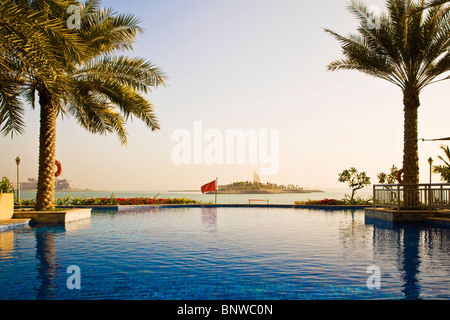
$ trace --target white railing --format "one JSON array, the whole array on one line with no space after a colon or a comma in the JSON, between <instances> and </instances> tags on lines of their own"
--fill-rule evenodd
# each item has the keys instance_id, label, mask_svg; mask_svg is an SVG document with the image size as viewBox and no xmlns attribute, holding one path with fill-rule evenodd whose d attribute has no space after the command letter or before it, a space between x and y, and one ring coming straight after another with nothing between
<instances>
[{"instance_id":1,"label":"white railing","mask_svg":"<svg viewBox=\"0 0 450 320\"><path fill-rule=\"evenodd\" d=\"M384 207L411 208L430 208L435 209L450 208L450 184L379 184L373 185L373 198L374 206L379 207Z\"/></svg>"}]
</instances>

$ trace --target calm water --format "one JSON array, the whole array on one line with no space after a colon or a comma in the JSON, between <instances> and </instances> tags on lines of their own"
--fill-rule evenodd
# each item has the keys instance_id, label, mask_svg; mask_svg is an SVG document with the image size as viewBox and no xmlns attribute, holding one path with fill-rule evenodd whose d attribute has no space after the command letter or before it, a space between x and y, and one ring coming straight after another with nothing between
<instances>
[{"instance_id":1,"label":"calm water","mask_svg":"<svg viewBox=\"0 0 450 320\"><path fill-rule=\"evenodd\" d=\"M347 189L325 189L324 192L312 193L261 194L219 194L217 198L217 203L228 204L246 204L251 199L269 200L269 204L294 204L295 201L305 201L309 199L316 200L321 200L326 198L333 199L343 199L345 195L352 192ZM215 201L215 194L203 194L200 192L179 192L157 191L72 191L68 192L55 192L55 198L63 198L69 196L84 198L95 197L111 197L112 193L116 197L128 198L139 197L148 197L152 198L156 196L159 198L188 198L206 203ZM367 188L357 191L356 196L366 199L372 196L372 188ZM21 191L21 198L26 199L30 199L35 198L37 192L27 191Z\"/></svg>"},{"instance_id":2,"label":"calm water","mask_svg":"<svg viewBox=\"0 0 450 320\"><path fill-rule=\"evenodd\" d=\"M211 299L282 299L287 300L308 299L450 299L450 229L420 224L391 226L365 221L363 211L337 211L267 208L165 208L119 212L95 211L90 220L58 226L37 226L0 232L0 299ZM67 268L73 265L79 266L81 288L70 290L67 285L68 277ZM380 289L369 289L367 268L374 265L380 269Z\"/></svg>"}]
</instances>

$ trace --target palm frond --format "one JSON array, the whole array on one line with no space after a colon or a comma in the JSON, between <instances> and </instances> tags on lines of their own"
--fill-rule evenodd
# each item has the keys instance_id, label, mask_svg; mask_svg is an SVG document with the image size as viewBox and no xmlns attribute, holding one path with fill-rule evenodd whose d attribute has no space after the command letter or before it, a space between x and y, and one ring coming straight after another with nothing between
<instances>
[{"instance_id":1,"label":"palm frond","mask_svg":"<svg viewBox=\"0 0 450 320\"><path fill-rule=\"evenodd\" d=\"M91 92L90 90L90 86L83 82L78 82L77 85L78 94L73 95L68 98L68 112L75 118L76 118L79 125L88 131L95 134L99 134L116 133L122 146L127 144L127 132L125 128L125 119L105 98Z\"/></svg>"},{"instance_id":2,"label":"palm frond","mask_svg":"<svg viewBox=\"0 0 450 320\"><path fill-rule=\"evenodd\" d=\"M154 106L138 92L127 86L115 81L108 81L98 88L98 92L108 98L111 103L117 106L124 115L127 120L134 116L144 122L145 125L153 131L159 130L160 129L158 121L154 112Z\"/></svg>"},{"instance_id":3,"label":"palm frond","mask_svg":"<svg viewBox=\"0 0 450 320\"><path fill-rule=\"evenodd\" d=\"M444 146L443 144L440 148L443 150L447 158L447 160L443 158L443 157L439 155L438 158L445 163L446 166L450 168L450 162L449 164L450 158L450 151L449 146Z\"/></svg>"},{"instance_id":4,"label":"palm frond","mask_svg":"<svg viewBox=\"0 0 450 320\"><path fill-rule=\"evenodd\" d=\"M19 98L20 94L20 87L16 83L16 81L11 81L11 79L0 78L0 123L1 129L0 129L4 136L11 134L11 138L16 134L23 134L25 128L25 124L23 120L24 112L23 104L21 102Z\"/></svg>"},{"instance_id":5,"label":"palm frond","mask_svg":"<svg viewBox=\"0 0 450 320\"><path fill-rule=\"evenodd\" d=\"M132 58L125 56L105 56L91 60L73 75L78 79L85 79L89 81L107 81L112 79L130 87L134 90L141 91L146 93L152 89L150 88L166 85L166 79L167 77L161 69L145 59L136 57Z\"/></svg>"},{"instance_id":6,"label":"palm frond","mask_svg":"<svg viewBox=\"0 0 450 320\"><path fill-rule=\"evenodd\" d=\"M428 1L425 6L424 9L427 9L432 8L443 5L450 3L450 0L430 0L432 1Z\"/></svg>"},{"instance_id":7,"label":"palm frond","mask_svg":"<svg viewBox=\"0 0 450 320\"><path fill-rule=\"evenodd\" d=\"M143 29L139 26L140 20L132 14L119 14L109 7L105 9L97 10L83 15L82 24L82 30L81 30L83 37L89 45L92 51L95 51L100 54L105 54L127 50L132 50L135 41L138 34L143 34Z\"/></svg>"}]
</instances>

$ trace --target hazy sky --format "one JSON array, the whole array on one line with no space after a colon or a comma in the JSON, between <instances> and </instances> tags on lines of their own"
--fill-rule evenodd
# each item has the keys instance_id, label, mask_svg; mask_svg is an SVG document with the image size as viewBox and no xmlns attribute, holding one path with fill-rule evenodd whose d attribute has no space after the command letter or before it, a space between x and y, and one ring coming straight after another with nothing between
<instances>
[{"instance_id":1,"label":"hazy sky","mask_svg":"<svg viewBox=\"0 0 450 320\"><path fill-rule=\"evenodd\" d=\"M403 145L403 111L401 90L388 82L350 71L328 72L326 67L331 61L342 57L339 44L322 29L329 28L343 34L356 31L356 21L346 8L347 0L308 1L294 0L103 0L103 5L120 11L133 13L141 18L145 33L138 41L132 56L143 56L162 68L169 76L169 87L156 90L148 96L154 104L161 126L160 132L152 132L139 121L128 122L129 146L122 147L115 135L103 136L89 134L72 119L58 119L56 157L63 165L62 178L69 178L76 187L112 190L146 190L199 189L201 185L218 177L220 184L253 179L254 170L261 171L262 163L253 164L247 159L244 164L174 164L172 153L178 142L171 140L172 134L182 129L194 135L195 121L201 122L204 131L225 136L227 131L241 129L257 132L279 132L279 167L275 175L261 176L261 181L282 184L297 184L306 188L325 188L346 187L337 181L338 173L351 166L368 173L374 183L378 172L387 171L394 164L401 168ZM14 159L18 156L22 159L21 170L22 180L37 176L39 110L26 109L26 133L18 138L0 137L0 175L15 181L16 167ZM422 92L419 119L419 138L437 138L450 136L448 126L450 81L432 85ZM440 142L419 142L421 182L429 182L428 158L441 154ZM384 7L384 1L369 0L366 4ZM438 182L440 176L434 175L434 182Z\"/></svg>"}]
</instances>

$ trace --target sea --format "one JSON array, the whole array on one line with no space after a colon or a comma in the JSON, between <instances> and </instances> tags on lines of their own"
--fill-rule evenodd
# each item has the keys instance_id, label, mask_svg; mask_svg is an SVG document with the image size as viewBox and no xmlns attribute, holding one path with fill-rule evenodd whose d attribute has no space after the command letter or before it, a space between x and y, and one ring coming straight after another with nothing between
<instances>
[{"instance_id":1,"label":"sea","mask_svg":"<svg viewBox=\"0 0 450 320\"><path fill-rule=\"evenodd\" d=\"M351 189L323 189L323 192L300 193L264 194L217 194L217 204L246 204L250 203L273 204L293 204L297 201L332 199L340 200L351 194ZM146 191L138 190L134 191L126 190L98 191L84 190L82 191L55 191L55 198L65 198L70 196L76 198L101 198L105 197L128 198L142 197L147 198L183 198L195 200L204 203L216 203L216 195L213 193L203 194L199 191ZM365 199L372 197L372 188L360 189L355 193L355 197L359 197ZM25 200L36 198L36 191L21 191L21 198Z\"/></svg>"}]
</instances>

